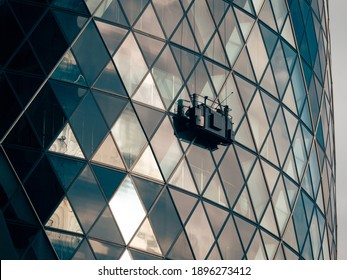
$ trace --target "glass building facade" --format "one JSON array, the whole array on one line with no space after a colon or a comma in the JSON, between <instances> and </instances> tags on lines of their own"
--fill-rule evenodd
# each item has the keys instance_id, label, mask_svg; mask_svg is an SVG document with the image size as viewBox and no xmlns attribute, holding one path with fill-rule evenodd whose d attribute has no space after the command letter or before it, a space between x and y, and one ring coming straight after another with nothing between
<instances>
[{"instance_id":1,"label":"glass building facade","mask_svg":"<svg viewBox=\"0 0 347 280\"><path fill-rule=\"evenodd\" d=\"M328 11L328 2L320 0L17 0L0 0L0 193L1 259L337 259L335 180L335 150ZM208 97L209 107L229 106L233 124L234 142L211 150L176 137L173 121L178 99L190 101L193 93Z\"/></svg>"}]
</instances>

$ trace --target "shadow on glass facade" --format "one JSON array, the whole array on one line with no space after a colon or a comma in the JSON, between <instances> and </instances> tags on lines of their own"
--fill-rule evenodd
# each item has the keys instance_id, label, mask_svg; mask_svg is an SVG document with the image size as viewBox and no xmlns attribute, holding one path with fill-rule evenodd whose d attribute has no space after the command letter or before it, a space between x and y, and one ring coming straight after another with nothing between
<instances>
[{"instance_id":1,"label":"shadow on glass facade","mask_svg":"<svg viewBox=\"0 0 347 280\"><path fill-rule=\"evenodd\" d=\"M321 0L67 0L0 0L0 7L0 155L1 259L22 259L336 259L335 155L333 107L327 1ZM194 92L213 101L208 105L216 109L229 106L233 123L234 143L213 149L176 137L173 121L179 99L190 101Z\"/></svg>"}]
</instances>

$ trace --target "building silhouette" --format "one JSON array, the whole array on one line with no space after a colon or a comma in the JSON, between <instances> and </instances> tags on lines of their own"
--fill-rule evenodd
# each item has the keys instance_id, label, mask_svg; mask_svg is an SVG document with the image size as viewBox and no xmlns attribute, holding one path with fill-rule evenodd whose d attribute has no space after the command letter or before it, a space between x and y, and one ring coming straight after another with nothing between
<instances>
[{"instance_id":1,"label":"building silhouette","mask_svg":"<svg viewBox=\"0 0 347 280\"><path fill-rule=\"evenodd\" d=\"M334 125L328 11L328 1L319 0L72 0L0 0L0 113L1 259L316 259L336 259L337 251ZM205 104L215 116L197 118L197 125L208 124L215 131L220 131L226 120L232 120L231 144L211 146L212 138L204 142L205 129L200 129L187 137L179 134L175 121L180 104L184 104L183 118L187 118L187 107L193 107L192 94L197 94L200 105ZM226 105L230 110L226 119L222 112Z\"/></svg>"}]
</instances>

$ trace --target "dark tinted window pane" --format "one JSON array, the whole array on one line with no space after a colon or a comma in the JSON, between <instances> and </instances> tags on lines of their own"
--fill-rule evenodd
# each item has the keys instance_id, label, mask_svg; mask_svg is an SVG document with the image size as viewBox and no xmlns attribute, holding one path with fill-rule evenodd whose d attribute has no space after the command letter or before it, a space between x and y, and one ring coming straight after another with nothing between
<instances>
[{"instance_id":1,"label":"dark tinted window pane","mask_svg":"<svg viewBox=\"0 0 347 280\"><path fill-rule=\"evenodd\" d=\"M110 58L106 49L93 22L90 22L77 41L74 45L72 49L81 68L83 73L84 73L88 83L91 84L94 82L97 76Z\"/></svg>"},{"instance_id":2,"label":"dark tinted window pane","mask_svg":"<svg viewBox=\"0 0 347 280\"><path fill-rule=\"evenodd\" d=\"M43 224L45 224L47 220L58 205L64 193L47 159L44 157L40 162L29 178L24 185L26 190L33 205L37 212Z\"/></svg>"},{"instance_id":3,"label":"dark tinted window pane","mask_svg":"<svg viewBox=\"0 0 347 280\"><path fill-rule=\"evenodd\" d=\"M21 112L21 107L18 103L15 96L12 91L4 75L0 75L0 115L1 122L0 123L0 138L2 138L20 112Z\"/></svg>"},{"instance_id":4,"label":"dark tinted window pane","mask_svg":"<svg viewBox=\"0 0 347 280\"><path fill-rule=\"evenodd\" d=\"M122 247L108 244L93 240L89 239L90 243L96 257L96 259L101 260L108 260L119 259L121 256L124 250L124 248Z\"/></svg>"},{"instance_id":5,"label":"dark tinted window pane","mask_svg":"<svg viewBox=\"0 0 347 280\"><path fill-rule=\"evenodd\" d=\"M2 42L0 45L0 65L4 65L10 56L18 46L22 39L23 35L16 21L7 4L5 3L4 5L0 5L0 26L2 27L0 30L0 37Z\"/></svg>"},{"instance_id":6,"label":"dark tinted window pane","mask_svg":"<svg viewBox=\"0 0 347 280\"><path fill-rule=\"evenodd\" d=\"M76 138L78 139L81 146L88 158L92 154L99 145L101 141L104 137L107 131L107 127L99 110L98 109L93 97L91 93L89 93L82 102L70 120L71 126L75 133Z\"/></svg>"},{"instance_id":7,"label":"dark tinted window pane","mask_svg":"<svg viewBox=\"0 0 347 280\"><path fill-rule=\"evenodd\" d=\"M91 171L89 167L87 166L78 178L73 184L69 190L68 195L72 207L75 211L85 231L88 231L104 207L106 203Z\"/></svg>"},{"instance_id":8,"label":"dark tinted window pane","mask_svg":"<svg viewBox=\"0 0 347 280\"><path fill-rule=\"evenodd\" d=\"M37 55L45 69L48 74L61 57L66 50L68 46L61 31L60 30L52 14L48 13L43 19L32 34L30 38L30 42L31 42Z\"/></svg>"},{"instance_id":9,"label":"dark tinted window pane","mask_svg":"<svg viewBox=\"0 0 347 280\"><path fill-rule=\"evenodd\" d=\"M147 210L148 211L154 202L160 191L162 187L162 186L156 183L135 177L132 177L134 181L140 197L144 205Z\"/></svg>"},{"instance_id":10,"label":"dark tinted window pane","mask_svg":"<svg viewBox=\"0 0 347 280\"><path fill-rule=\"evenodd\" d=\"M152 223L153 229L157 237L158 242L161 246L163 253L165 254L176 238L178 234L182 227L171 199L169 194L167 190L165 190L154 207L150 214L150 219ZM167 218L170 217L170 219Z\"/></svg>"},{"instance_id":11,"label":"dark tinted window pane","mask_svg":"<svg viewBox=\"0 0 347 280\"><path fill-rule=\"evenodd\" d=\"M64 124L66 119L64 114L50 87L47 84L40 92L31 104L27 111L30 119L35 128L38 135L44 147L47 147L53 139L56 134L61 130Z\"/></svg>"}]
</instances>

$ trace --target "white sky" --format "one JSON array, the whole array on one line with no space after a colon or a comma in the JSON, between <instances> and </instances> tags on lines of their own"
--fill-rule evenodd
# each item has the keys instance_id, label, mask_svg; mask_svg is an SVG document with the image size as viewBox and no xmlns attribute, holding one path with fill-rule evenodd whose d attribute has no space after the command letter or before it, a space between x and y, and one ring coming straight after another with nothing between
<instances>
[{"instance_id":1,"label":"white sky","mask_svg":"<svg viewBox=\"0 0 347 280\"><path fill-rule=\"evenodd\" d=\"M345 114L347 106L346 80L347 78L347 46L346 19L347 5L347 1L341 0L334 0L329 1L330 15L330 27L332 50L332 63L333 85L334 95L335 117L336 154L337 160L337 198L338 220L338 259L347 260L347 204L346 200L347 196L347 190L346 186L347 180L347 150L345 141L347 137L347 114Z\"/></svg>"}]
</instances>

